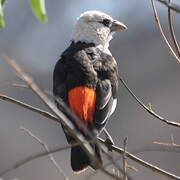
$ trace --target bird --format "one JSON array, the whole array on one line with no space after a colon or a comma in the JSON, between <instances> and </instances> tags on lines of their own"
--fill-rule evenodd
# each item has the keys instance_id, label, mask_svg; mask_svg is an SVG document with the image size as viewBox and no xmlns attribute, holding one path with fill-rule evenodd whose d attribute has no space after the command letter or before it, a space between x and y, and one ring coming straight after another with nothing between
<instances>
[{"instance_id":1,"label":"bird","mask_svg":"<svg viewBox=\"0 0 180 180\"><path fill-rule=\"evenodd\" d=\"M62 112L69 114L63 108L59 99L61 99L64 103L80 120L87 128L91 132L95 132L95 136L98 136L103 130L107 133L105 127L110 117L115 110L117 104L118 84L118 68L116 60L112 55L109 49L109 43L112 38L114 33L122 30L127 29L126 25L119 21L115 20L107 14L96 10L88 11L81 14L74 25L72 36L69 47L62 53L54 68L53 77L53 92L57 106ZM86 153L80 145L71 147L71 168L76 173L81 172L91 166L90 160ZM83 128L79 122L74 122L75 120L69 116L70 120L74 123L76 128L86 137L90 139L88 136L87 130ZM66 138L69 144L77 143L75 139L68 131L64 125L62 125ZM99 147L94 143L89 142L96 156L102 164L102 159ZM110 141L112 141L110 136Z\"/></svg>"}]
</instances>

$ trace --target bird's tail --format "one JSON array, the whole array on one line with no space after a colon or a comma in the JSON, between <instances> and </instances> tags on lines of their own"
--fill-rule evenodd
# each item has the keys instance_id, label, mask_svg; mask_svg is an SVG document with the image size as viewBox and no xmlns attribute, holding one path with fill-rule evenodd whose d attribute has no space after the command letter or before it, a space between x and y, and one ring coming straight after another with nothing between
<instances>
[{"instance_id":1,"label":"bird's tail","mask_svg":"<svg viewBox=\"0 0 180 180\"><path fill-rule=\"evenodd\" d=\"M81 146L76 146L71 148L71 166L73 171L77 172L77 173L82 171L86 169L89 166L91 166L91 163L89 158L86 153L82 148ZM92 148L93 148L98 159L102 162L100 153L99 149L96 144L92 144Z\"/></svg>"}]
</instances>

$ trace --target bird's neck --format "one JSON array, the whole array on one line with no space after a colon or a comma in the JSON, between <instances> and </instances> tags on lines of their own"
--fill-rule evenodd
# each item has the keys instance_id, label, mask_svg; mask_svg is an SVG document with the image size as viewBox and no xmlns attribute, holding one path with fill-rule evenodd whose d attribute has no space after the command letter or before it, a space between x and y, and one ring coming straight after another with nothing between
<instances>
[{"instance_id":1,"label":"bird's neck","mask_svg":"<svg viewBox=\"0 0 180 180\"><path fill-rule=\"evenodd\" d=\"M72 34L72 41L76 42L74 43L81 42L88 43L92 43L102 51L106 53L111 55L111 54L108 48L109 48L109 43L112 38L112 34L111 32L108 36L107 34L109 33L105 32L97 33L98 32L93 29L90 29L86 27L81 28L79 25L77 28L76 26Z\"/></svg>"}]
</instances>

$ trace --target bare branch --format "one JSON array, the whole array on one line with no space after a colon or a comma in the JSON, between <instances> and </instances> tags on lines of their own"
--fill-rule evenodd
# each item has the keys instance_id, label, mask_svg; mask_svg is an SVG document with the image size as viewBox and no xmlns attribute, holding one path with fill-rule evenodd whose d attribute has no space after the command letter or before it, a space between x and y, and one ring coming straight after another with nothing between
<instances>
[{"instance_id":1,"label":"bare branch","mask_svg":"<svg viewBox=\"0 0 180 180\"><path fill-rule=\"evenodd\" d=\"M161 116L157 114L149 108L141 101L140 100L132 91L127 85L124 80L120 77L119 79L124 86L131 95L138 103L142 108L143 106L143 110L144 109L154 117L163 122L169 125L174 126L179 128L180 127L180 123L174 122L175 121L170 121Z\"/></svg>"},{"instance_id":2,"label":"bare branch","mask_svg":"<svg viewBox=\"0 0 180 180\"><path fill-rule=\"evenodd\" d=\"M47 118L48 118L57 122L59 122L58 118L52 114L48 112L35 107L28 104L22 102L18 100L3 94L0 94L0 100L7 101L20 106L24 108L28 109L32 111L40 114Z\"/></svg>"},{"instance_id":3,"label":"bare branch","mask_svg":"<svg viewBox=\"0 0 180 180\"><path fill-rule=\"evenodd\" d=\"M41 91L30 77L21 70L17 64L13 61L9 61L10 64L22 78L23 79L27 82L30 87L37 95L41 97L41 98L49 108L56 114L58 118L58 122L60 122L67 126L68 127L70 132L77 138L78 142L82 144L82 147L84 143L85 144L87 145L88 143L87 141L83 139L83 136L81 139L81 134L79 137L79 133L76 134L76 131L73 126L67 119L63 114L61 114L54 104L50 101L49 100L43 93L41 94L42 91ZM145 167L153 171L153 172L157 172L157 173L165 176L170 178L171 179L178 179L180 180L180 177L179 177L164 170L160 169L160 168L148 163L137 157L127 152L126 151L126 156L132 160ZM120 154L124 154L124 150L120 148L113 145L112 144L112 149L116 152ZM116 176L110 173L107 173L107 172L104 168L101 170L112 177L116 177ZM93 154L88 152L91 151L86 145L85 148L89 149L87 150L88 156L90 153L90 159ZM104 140L100 139L99 138L100 142L105 143ZM46 98L48 99L47 104L46 103ZM145 104L144 106L146 107ZM148 107L147 109L149 110ZM74 134L75 132L75 136ZM94 162L96 162L95 160ZM111 163L112 165L112 162Z\"/></svg>"},{"instance_id":4,"label":"bare branch","mask_svg":"<svg viewBox=\"0 0 180 180\"><path fill-rule=\"evenodd\" d=\"M172 21L172 12L170 7L168 7L168 20L170 33L175 47L176 49L177 55L180 59L180 48L177 41L174 29ZM170 0L167 1L170 3Z\"/></svg>"},{"instance_id":5,"label":"bare branch","mask_svg":"<svg viewBox=\"0 0 180 180\"><path fill-rule=\"evenodd\" d=\"M177 60L179 63L180 61L179 57L178 57L169 43L163 31L162 26L159 19L156 9L154 4L154 0L151 0L151 2L153 10L155 21L157 25L161 35L162 35L163 38L166 44L174 56Z\"/></svg>"},{"instance_id":6,"label":"bare branch","mask_svg":"<svg viewBox=\"0 0 180 180\"><path fill-rule=\"evenodd\" d=\"M63 171L59 165L54 158L45 142L44 142L39 138L36 136L29 130L23 127L19 128L22 130L30 136L39 143L41 144L41 145L45 150L48 154L50 160L54 165L60 174L62 178L62 174L65 180L69 180L69 179Z\"/></svg>"},{"instance_id":7,"label":"bare branch","mask_svg":"<svg viewBox=\"0 0 180 180\"><path fill-rule=\"evenodd\" d=\"M172 134L171 137L171 142L169 143L163 142L159 142L155 141L152 143L165 146L178 148L180 151L180 145L175 143L174 140L174 138Z\"/></svg>"},{"instance_id":8,"label":"bare branch","mask_svg":"<svg viewBox=\"0 0 180 180\"><path fill-rule=\"evenodd\" d=\"M133 154L138 154L146 152L160 151L165 152L169 152L180 153L180 148L179 147L171 146L155 146L151 147L153 146L149 146L147 147L139 148L133 151Z\"/></svg>"},{"instance_id":9,"label":"bare branch","mask_svg":"<svg viewBox=\"0 0 180 180\"><path fill-rule=\"evenodd\" d=\"M16 72L19 77L27 83L28 87L34 91L37 96L38 94L38 96L53 113L55 113L58 118L56 120L66 126L69 131L78 142L82 144L82 147L85 151L89 157L91 162L91 166L95 169L99 169L99 168L106 174L112 177L117 177L103 168L101 163L97 157L93 154L95 153L89 143L85 138L83 134L75 128L74 124L60 111L59 110L56 106L43 92L36 84L30 76L23 71L15 61L7 57L6 58L7 62ZM99 143L99 142L94 134L88 130L86 125L68 109L67 108L63 102L63 109L67 110L68 115L69 115L73 118L75 122L82 126L86 131L89 136L106 155L108 159L112 162L112 163L116 168L116 165L113 160L112 156L107 152L107 148L103 144Z\"/></svg>"},{"instance_id":10,"label":"bare branch","mask_svg":"<svg viewBox=\"0 0 180 180\"><path fill-rule=\"evenodd\" d=\"M65 127L66 126L69 131L78 142L80 142L80 143L85 141L85 137L77 130L69 119L60 111L59 110L56 106L43 92L36 84L30 76L23 71L15 61L7 57L6 58L7 62L16 72L18 76L28 84L28 85L38 96L53 113L55 113L58 118L58 121L62 123ZM97 169L101 167L101 163L97 157L96 157L92 148L88 143L83 143L82 146L85 151L90 159L91 160L91 164L94 169Z\"/></svg>"},{"instance_id":11,"label":"bare branch","mask_svg":"<svg viewBox=\"0 0 180 180\"><path fill-rule=\"evenodd\" d=\"M180 177L166 171L162 169L143 160L128 152L126 152L126 156L137 163L143 166L152 171L164 176L168 177L169 179L173 179L180 180ZM120 154L123 154L124 152L124 150L123 149L118 147L114 145L112 145L112 150ZM104 142L105 141L99 138L99 139L103 144Z\"/></svg>"},{"instance_id":12,"label":"bare branch","mask_svg":"<svg viewBox=\"0 0 180 180\"><path fill-rule=\"evenodd\" d=\"M180 6L174 3L170 2L167 0L155 0L163 4L167 7L178 13L180 13Z\"/></svg>"},{"instance_id":13,"label":"bare branch","mask_svg":"<svg viewBox=\"0 0 180 180\"><path fill-rule=\"evenodd\" d=\"M126 158L127 144L128 139L127 136L124 140L124 147L123 160L123 174L124 172L123 176L123 180L127 180L127 156Z\"/></svg>"}]
</instances>

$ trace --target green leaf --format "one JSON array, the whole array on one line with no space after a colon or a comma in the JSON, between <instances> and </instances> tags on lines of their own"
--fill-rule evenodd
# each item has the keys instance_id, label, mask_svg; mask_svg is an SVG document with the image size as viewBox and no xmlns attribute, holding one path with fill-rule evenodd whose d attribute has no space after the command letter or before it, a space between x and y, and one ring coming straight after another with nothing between
<instances>
[{"instance_id":1,"label":"green leaf","mask_svg":"<svg viewBox=\"0 0 180 180\"><path fill-rule=\"evenodd\" d=\"M4 6L6 0L1 0L1 5Z\"/></svg>"},{"instance_id":2,"label":"green leaf","mask_svg":"<svg viewBox=\"0 0 180 180\"><path fill-rule=\"evenodd\" d=\"M2 6L3 2L3 0L0 0L0 28L5 27L4 15Z\"/></svg>"},{"instance_id":3,"label":"green leaf","mask_svg":"<svg viewBox=\"0 0 180 180\"><path fill-rule=\"evenodd\" d=\"M150 111L153 111L152 106L152 104L150 103L148 103L148 106L147 106Z\"/></svg>"},{"instance_id":4,"label":"green leaf","mask_svg":"<svg viewBox=\"0 0 180 180\"><path fill-rule=\"evenodd\" d=\"M45 0L29 0L32 10L34 14L37 18L38 19L42 22L45 23L47 23L48 19L46 12L45 5Z\"/></svg>"}]
</instances>

